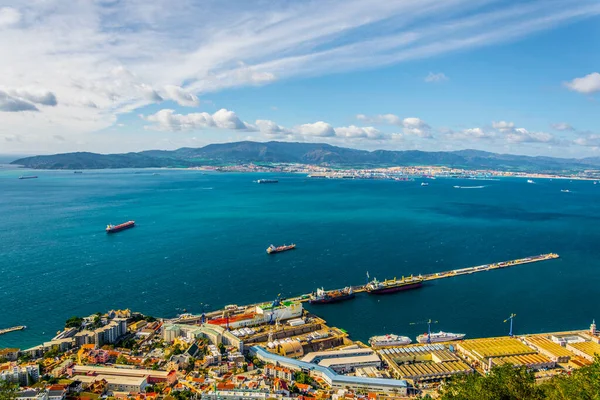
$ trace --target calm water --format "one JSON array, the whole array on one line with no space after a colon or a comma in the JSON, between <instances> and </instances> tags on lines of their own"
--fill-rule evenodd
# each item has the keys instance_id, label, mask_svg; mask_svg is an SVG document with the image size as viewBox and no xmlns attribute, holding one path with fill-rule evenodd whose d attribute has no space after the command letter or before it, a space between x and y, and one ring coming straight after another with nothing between
<instances>
[{"instance_id":1,"label":"calm water","mask_svg":"<svg viewBox=\"0 0 600 400\"><path fill-rule=\"evenodd\" d=\"M593 317L600 319L597 302L600 279L600 186L589 182L541 181L533 185L517 179L480 182L437 179L424 188L417 182L313 180L297 175L205 174L195 171L142 171L127 170L90 172L37 171L38 180L17 180L23 172L0 168L0 327L25 324L28 330L0 336L0 345L26 348L51 338L68 317L126 307L152 315L171 317L184 311L200 312L233 303L242 304L313 291L316 287L335 288L364 282L366 271L379 279L465 267L550 252L560 253L561 259L437 281L419 290L382 297L362 295L346 303L310 307L333 325L347 329L353 338L365 340L373 334L394 333L414 336L423 332L427 326L410 324L431 318L440 322L435 329L467 333L470 337L506 334L508 327L502 321L511 313L516 313L515 331L525 333L588 327ZM122 222L134 218L137 227L112 236L104 233L105 224ZM297 250L268 257L264 250L270 244L297 243ZM261 186L251 182L260 177L276 177L281 183ZM453 189L453 185L481 185L483 189ZM559 192L567 187L572 193Z\"/></svg>"}]
</instances>

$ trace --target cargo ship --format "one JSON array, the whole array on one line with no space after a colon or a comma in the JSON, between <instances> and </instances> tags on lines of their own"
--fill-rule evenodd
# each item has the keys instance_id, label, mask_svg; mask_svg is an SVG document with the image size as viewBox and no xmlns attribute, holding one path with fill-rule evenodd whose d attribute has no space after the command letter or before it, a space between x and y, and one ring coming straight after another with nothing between
<instances>
[{"instance_id":1,"label":"cargo ship","mask_svg":"<svg viewBox=\"0 0 600 400\"><path fill-rule=\"evenodd\" d=\"M409 337L405 336L401 336L393 334L388 334L386 335L370 337L369 342L370 346L375 347L395 346L408 345L413 341Z\"/></svg>"},{"instance_id":2,"label":"cargo ship","mask_svg":"<svg viewBox=\"0 0 600 400\"><path fill-rule=\"evenodd\" d=\"M38 176L30 175L28 176L21 176L17 179L25 180L23 179L34 179L38 178Z\"/></svg>"},{"instance_id":3,"label":"cargo ship","mask_svg":"<svg viewBox=\"0 0 600 400\"><path fill-rule=\"evenodd\" d=\"M385 294L394 293L400 291L414 289L418 288L422 286L423 279L411 276L410 277L399 280L394 279L381 282L376 279L370 282L365 286L365 290L370 294Z\"/></svg>"},{"instance_id":4,"label":"cargo ship","mask_svg":"<svg viewBox=\"0 0 600 400\"><path fill-rule=\"evenodd\" d=\"M273 254L285 251L294 249L296 246L295 244L279 246L277 247L271 244L267 249L266 252L269 254Z\"/></svg>"},{"instance_id":5,"label":"cargo ship","mask_svg":"<svg viewBox=\"0 0 600 400\"><path fill-rule=\"evenodd\" d=\"M134 227L135 223L134 221L130 221L117 225L110 225L112 224L107 225L106 230L107 233L114 233L130 228Z\"/></svg>"},{"instance_id":6,"label":"cargo ship","mask_svg":"<svg viewBox=\"0 0 600 400\"><path fill-rule=\"evenodd\" d=\"M318 288L316 292L312 294L309 300L309 304L322 304L333 303L351 299L355 298L355 294L350 286L340 290L325 291L323 288Z\"/></svg>"},{"instance_id":7,"label":"cargo ship","mask_svg":"<svg viewBox=\"0 0 600 400\"><path fill-rule=\"evenodd\" d=\"M256 181L257 183L261 184L278 183L278 180L268 179L260 179Z\"/></svg>"},{"instance_id":8,"label":"cargo ship","mask_svg":"<svg viewBox=\"0 0 600 400\"><path fill-rule=\"evenodd\" d=\"M433 343L453 341L464 339L463 338L467 335L462 333L458 334L452 333L440 331L441 332L433 333L429 334L425 333L417 337L417 341L420 343Z\"/></svg>"}]
</instances>

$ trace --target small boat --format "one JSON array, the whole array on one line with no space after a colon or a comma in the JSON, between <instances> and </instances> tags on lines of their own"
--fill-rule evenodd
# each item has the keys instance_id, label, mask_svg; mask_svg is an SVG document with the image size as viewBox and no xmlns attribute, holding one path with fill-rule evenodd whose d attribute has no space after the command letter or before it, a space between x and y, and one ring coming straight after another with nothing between
<instances>
[{"instance_id":1,"label":"small boat","mask_svg":"<svg viewBox=\"0 0 600 400\"><path fill-rule=\"evenodd\" d=\"M84 172L80 171L74 171L74 174L81 174Z\"/></svg>"},{"instance_id":2,"label":"small boat","mask_svg":"<svg viewBox=\"0 0 600 400\"><path fill-rule=\"evenodd\" d=\"M294 244L289 245L277 246L277 247L271 244L266 250L267 254L273 254L285 251L294 249L297 246Z\"/></svg>"},{"instance_id":3,"label":"small boat","mask_svg":"<svg viewBox=\"0 0 600 400\"><path fill-rule=\"evenodd\" d=\"M422 181L421 186L428 186L429 184L430 183L423 182Z\"/></svg>"},{"instance_id":4,"label":"small boat","mask_svg":"<svg viewBox=\"0 0 600 400\"><path fill-rule=\"evenodd\" d=\"M23 175L25 176L21 176L17 179L23 180L28 179L34 179L38 178L38 176L32 175Z\"/></svg>"},{"instance_id":5,"label":"small boat","mask_svg":"<svg viewBox=\"0 0 600 400\"><path fill-rule=\"evenodd\" d=\"M107 225L106 230L107 233L114 233L127 229L131 228L135 226L135 222L133 221L127 221L127 222L117 225L110 225L112 224Z\"/></svg>"},{"instance_id":6,"label":"small boat","mask_svg":"<svg viewBox=\"0 0 600 400\"><path fill-rule=\"evenodd\" d=\"M568 189L561 189L561 192L566 193L570 193L570 190Z\"/></svg>"},{"instance_id":7,"label":"small boat","mask_svg":"<svg viewBox=\"0 0 600 400\"><path fill-rule=\"evenodd\" d=\"M268 179L260 179L255 182L261 184L278 183L278 180Z\"/></svg>"},{"instance_id":8,"label":"small boat","mask_svg":"<svg viewBox=\"0 0 600 400\"><path fill-rule=\"evenodd\" d=\"M528 178L527 183L534 184L535 182L533 180L529 179Z\"/></svg>"}]
</instances>

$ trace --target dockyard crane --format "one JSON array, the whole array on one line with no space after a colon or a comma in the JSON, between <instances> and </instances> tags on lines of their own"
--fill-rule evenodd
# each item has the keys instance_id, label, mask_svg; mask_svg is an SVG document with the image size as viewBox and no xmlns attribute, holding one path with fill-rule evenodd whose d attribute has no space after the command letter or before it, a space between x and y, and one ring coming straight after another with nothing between
<instances>
[{"instance_id":1,"label":"dockyard crane","mask_svg":"<svg viewBox=\"0 0 600 400\"><path fill-rule=\"evenodd\" d=\"M509 337L513 337L513 320L515 316L516 318L516 314L512 313L511 314L508 318L504 320L504 324L505 323L509 321L510 321Z\"/></svg>"}]
</instances>

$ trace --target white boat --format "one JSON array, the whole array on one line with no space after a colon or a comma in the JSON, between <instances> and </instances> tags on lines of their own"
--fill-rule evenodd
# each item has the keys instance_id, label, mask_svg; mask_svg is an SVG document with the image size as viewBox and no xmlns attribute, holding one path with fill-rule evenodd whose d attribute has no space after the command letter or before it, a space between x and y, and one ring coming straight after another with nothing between
<instances>
[{"instance_id":1,"label":"white boat","mask_svg":"<svg viewBox=\"0 0 600 400\"><path fill-rule=\"evenodd\" d=\"M441 331L436 333L431 333L430 338L427 333L417 336L417 341L420 343L434 343L451 341L460 340L464 338L467 334L459 334Z\"/></svg>"},{"instance_id":2,"label":"white boat","mask_svg":"<svg viewBox=\"0 0 600 400\"><path fill-rule=\"evenodd\" d=\"M412 341L409 337L392 334L386 334L388 335L376 336L369 338L369 344L376 347L393 346L398 346L410 344Z\"/></svg>"},{"instance_id":3,"label":"white boat","mask_svg":"<svg viewBox=\"0 0 600 400\"><path fill-rule=\"evenodd\" d=\"M528 183L532 184L536 182L532 181L534 180L528 179L527 182Z\"/></svg>"},{"instance_id":4,"label":"white boat","mask_svg":"<svg viewBox=\"0 0 600 400\"><path fill-rule=\"evenodd\" d=\"M421 186L428 186L429 184L425 182L423 182L422 181Z\"/></svg>"},{"instance_id":5,"label":"white boat","mask_svg":"<svg viewBox=\"0 0 600 400\"><path fill-rule=\"evenodd\" d=\"M566 189L562 189L561 192L566 193L570 193L570 190Z\"/></svg>"}]
</instances>

